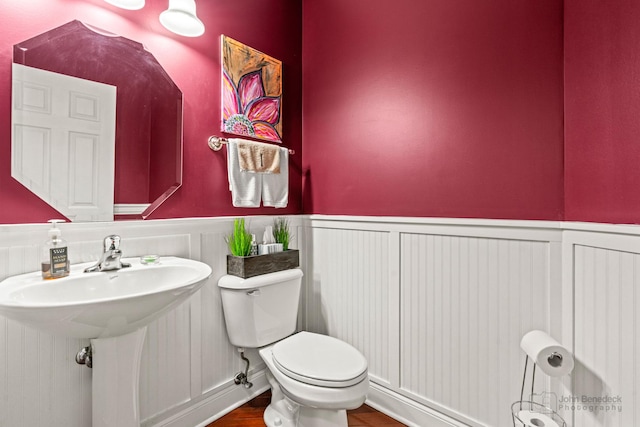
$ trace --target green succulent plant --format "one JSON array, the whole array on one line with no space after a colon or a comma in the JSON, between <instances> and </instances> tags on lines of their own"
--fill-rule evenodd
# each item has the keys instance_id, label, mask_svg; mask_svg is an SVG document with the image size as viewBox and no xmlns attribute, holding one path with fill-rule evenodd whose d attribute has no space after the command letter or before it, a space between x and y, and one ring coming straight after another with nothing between
<instances>
[{"instance_id":1,"label":"green succulent plant","mask_svg":"<svg viewBox=\"0 0 640 427\"><path fill-rule=\"evenodd\" d=\"M231 254L235 256L249 256L251 251L252 235L246 230L244 218L236 218L234 221L234 228L231 235L227 236L226 241Z\"/></svg>"},{"instance_id":2,"label":"green succulent plant","mask_svg":"<svg viewBox=\"0 0 640 427\"><path fill-rule=\"evenodd\" d=\"M283 250L288 250L289 243L292 236L290 232L290 228L288 219L281 217L274 219L273 230L273 236L276 242L277 243L281 243L283 246Z\"/></svg>"}]
</instances>

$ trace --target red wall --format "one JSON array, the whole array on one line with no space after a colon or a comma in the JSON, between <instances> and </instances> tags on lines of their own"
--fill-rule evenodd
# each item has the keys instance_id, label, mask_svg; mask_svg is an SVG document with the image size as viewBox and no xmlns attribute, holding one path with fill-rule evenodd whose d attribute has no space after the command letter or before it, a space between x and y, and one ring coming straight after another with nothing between
<instances>
[{"instance_id":1,"label":"red wall","mask_svg":"<svg viewBox=\"0 0 640 427\"><path fill-rule=\"evenodd\" d=\"M565 0L565 166L566 220L620 223L640 223L640 3L636 0L621 0L613 3L599 0Z\"/></svg>"},{"instance_id":2,"label":"red wall","mask_svg":"<svg viewBox=\"0 0 640 427\"><path fill-rule=\"evenodd\" d=\"M123 11L98 0L34 0L27 2L0 2L0 201L0 223L39 222L58 215L10 177L10 75L11 45L77 18L146 44L185 93L184 186L154 213L153 218L288 213L553 219L640 223L640 169L636 165L639 156L640 68L640 18L640 5L632 0L623 0L615 7L598 0L565 0L564 21L561 1L552 0L521 1L503 0L314 0L298 2L283 0L199 0L198 13L208 28L205 36L194 40L171 35L156 20L167 1L149 0L142 11ZM219 131L219 34L227 34L284 61L285 144L299 152L292 158L290 207L284 210L232 208L227 187L224 154L209 151L205 138ZM564 31L564 96L563 91L563 27ZM563 148L563 105L566 123Z\"/></svg>"},{"instance_id":3,"label":"red wall","mask_svg":"<svg viewBox=\"0 0 640 427\"><path fill-rule=\"evenodd\" d=\"M510 0L305 0L303 9L304 209L307 213L370 215L503 218L559 220L563 218L563 159L562 2L555 0L516 1Z\"/></svg>"},{"instance_id":4,"label":"red wall","mask_svg":"<svg viewBox=\"0 0 640 427\"><path fill-rule=\"evenodd\" d=\"M10 177L11 62L13 45L72 20L77 19L142 43L151 51L184 94L184 165L183 186L152 214L151 218L158 218L260 214L294 214L302 212L301 180L302 118L301 114L302 96L301 91L302 7L299 1L279 0L197 0L198 15L205 24L206 32L203 37L192 39L174 35L159 25L158 16L168 5L168 0L147 0L145 8L139 11L128 11L111 6L101 0L32 0L18 2L0 1L0 127L0 223L42 222L60 215ZM244 209L233 208L227 182L225 152L214 153L207 147L207 137L220 134L220 70L219 35L224 34L283 61L283 144L299 153L291 157L289 207L277 210L272 208Z\"/></svg>"}]
</instances>

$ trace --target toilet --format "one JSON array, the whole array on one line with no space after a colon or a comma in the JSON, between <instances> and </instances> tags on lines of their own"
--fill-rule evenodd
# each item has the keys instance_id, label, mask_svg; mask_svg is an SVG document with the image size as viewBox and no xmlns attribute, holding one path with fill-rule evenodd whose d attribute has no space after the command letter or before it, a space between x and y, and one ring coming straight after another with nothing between
<instances>
[{"instance_id":1,"label":"toilet","mask_svg":"<svg viewBox=\"0 0 640 427\"><path fill-rule=\"evenodd\" d=\"M367 360L357 349L338 339L329 336L303 331L295 334L300 292L303 273L300 269L292 269L257 276L245 279L236 276L226 275L219 280L225 321L230 343L242 349L255 347L268 368L267 377L271 386L272 399L264 414L265 424L269 427L347 427L346 409L356 409L364 403L369 387Z\"/></svg>"}]
</instances>

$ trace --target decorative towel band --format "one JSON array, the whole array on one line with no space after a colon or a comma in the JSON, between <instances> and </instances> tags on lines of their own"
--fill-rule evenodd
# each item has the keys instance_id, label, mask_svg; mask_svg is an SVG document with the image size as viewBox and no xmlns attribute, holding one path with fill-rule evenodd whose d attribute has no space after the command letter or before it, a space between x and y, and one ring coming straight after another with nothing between
<instances>
[{"instance_id":1,"label":"decorative towel band","mask_svg":"<svg viewBox=\"0 0 640 427\"><path fill-rule=\"evenodd\" d=\"M280 157L281 147L271 144L258 143L246 140L236 140L238 147L238 154L240 170L244 172L267 173L280 174Z\"/></svg>"}]
</instances>

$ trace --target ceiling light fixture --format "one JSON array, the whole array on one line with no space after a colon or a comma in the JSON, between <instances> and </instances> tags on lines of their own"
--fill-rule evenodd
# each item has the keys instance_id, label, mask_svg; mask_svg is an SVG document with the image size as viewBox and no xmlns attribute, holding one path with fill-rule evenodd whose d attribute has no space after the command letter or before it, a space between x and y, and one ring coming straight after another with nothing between
<instances>
[{"instance_id":1,"label":"ceiling light fixture","mask_svg":"<svg viewBox=\"0 0 640 427\"><path fill-rule=\"evenodd\" d=\"M145 4L145 0L104 0L110 4L124 9L133 10L138 10L143 8Z\"/></svg>"},{"instance_id":2,"label":"ceiling light fixture","mask_svg":"<svg viewBox=\"0 0 640 427\"><path fill-rule=\"evenodd\" d=\"M169 0L169 8L160 14L159 18L162 25L169 30L179 35L190 37L197 37L203 35L205 30L204 25L196 15L196 5L195 0Z\"/></svg>"}]
</instances>

